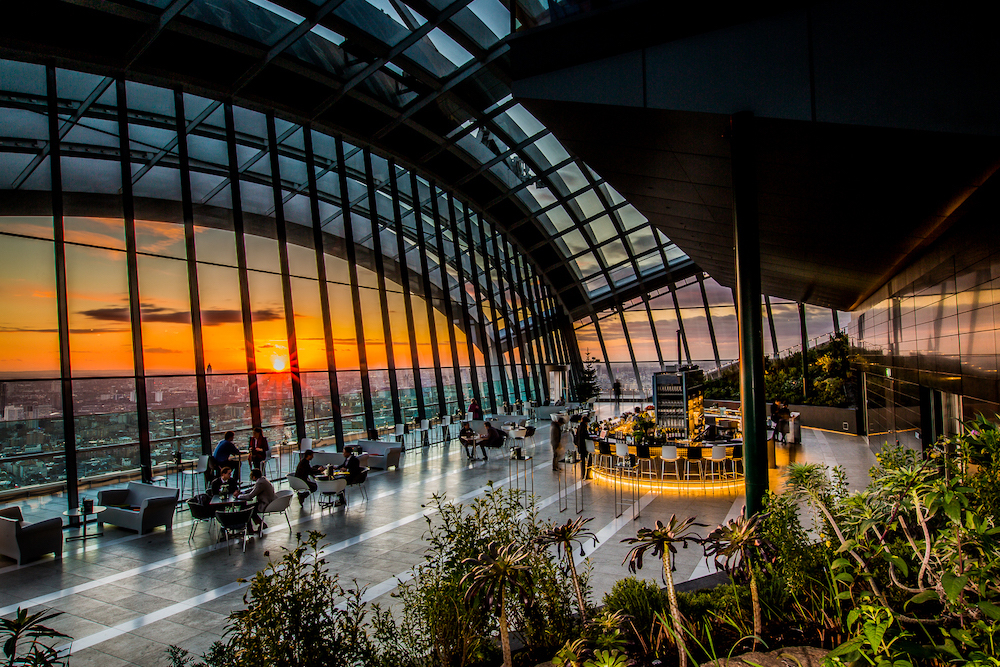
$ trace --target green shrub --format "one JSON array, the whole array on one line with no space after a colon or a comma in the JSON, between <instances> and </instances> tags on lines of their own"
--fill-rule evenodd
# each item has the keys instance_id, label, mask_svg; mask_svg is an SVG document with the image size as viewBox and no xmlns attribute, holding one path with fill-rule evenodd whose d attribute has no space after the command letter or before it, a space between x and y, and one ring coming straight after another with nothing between
<instances>
[{"instance_id":1,"label":"green shrub","mask_svg":"<svg viewBox=\"0 0 1000 667\"><path fill-rule=\"evenodd\" d=\"M612 613L621 612L627 617L634 629L636 640L648 646L654 645L658 628L656 621L656 613L667 614L669 607L667 595L660 587L649 581L630 576L616 582L610 591L604 596L603 603L605 611Z\"/></svg>"}]
</instances>

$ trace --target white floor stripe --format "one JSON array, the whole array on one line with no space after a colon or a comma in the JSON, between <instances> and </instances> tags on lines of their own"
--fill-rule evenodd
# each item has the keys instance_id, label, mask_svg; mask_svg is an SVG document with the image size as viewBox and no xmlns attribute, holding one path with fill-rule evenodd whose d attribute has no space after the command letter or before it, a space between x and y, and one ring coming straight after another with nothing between
<instances>
[{"instance_id":1,"label":"white floor stripe","mask_svg":"<svg viewBox=\"0 0 1000 667\"><path fill-rule=\"evenodd\" d=\"M585 542L580 552L577 552L574 558L576 564L582 563L591 554L598 549L624 527L633 523L632 512L628 509L622 516L614 519L599 530L596 534L598 540L598 544L594 545L593 541L589 541ZM639 505L640 511L650 504L659 495L650 492L639 498Z\"/></svg>"},{"instance_id":2,"label":"white floor stripe","mask_svg":"<svg viewBox=\"0 0 1000 667\"><path fill-rule=\"evenodd\" d=\"M105 585L179 563L192 558L221 548L226 545L214 544L184 553L176 555L75 586L45 594L0 608L0 616L15 612L19 607L26 608L38 605L43 605L78 593L82 593ZM420 483L429 483L450 475L458 474L467 468L463 467L458 469L421 478ZM403 490L399 488L381 492L372 496L371 500L377 500L397 494ZM287 525L276 522L264 532L266 533L287 530ZM315 518L313 514L306 514L290 522L293 527L298 524ZM130 536L122 540L134 539L139 536Z\"/></svg>"},{"instance_id":3,"label":"white floor stripe","mask_svg":"<svg viewBox=\"0 0 1000 667\"><path fill-rule=\"evenodd\" d=\"M220 587L157 611L136 618L62 646L57 650L66 654L92 647L105 641L198 606L203 603L249 586L249 581L241 583L233 583ZM373 538L436 512L432 507L425 509L379 527L325 547L319 552L319 556L325 556ZM490 487L485 485L449 501L453 503L469 499L486 492ZM509 483L512 478L507 477L494 482L494 486L501 486ZM175 561L190 558L195 552L171 559L164 559ZM90 590L95 581L74 589ZM534 469L540 469L551 464L547 462L535 466ZM30 604L44 604L35 597ZM52 594L59 596L51 599L58 599L66 595L59 595L63 591ZM113 575L110 579L117 580L124 577ZM393 495L394 492L386 492L382 497ZM440 477L459 471L453 471L437 477ZM387 582L381 582L378 586L384 586ZM8 613L0 609L0 615ZM44 599L50 596L39 596ZM141 568L133 569L147 571Z\"/></svg>"}]
</instances>

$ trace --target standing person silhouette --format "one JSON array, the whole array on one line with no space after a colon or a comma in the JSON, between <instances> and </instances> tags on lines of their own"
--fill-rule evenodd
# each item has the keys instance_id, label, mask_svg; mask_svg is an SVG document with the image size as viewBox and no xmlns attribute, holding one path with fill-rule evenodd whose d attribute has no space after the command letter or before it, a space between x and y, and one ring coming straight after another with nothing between
<instances>
[{"instance_id":1,"label":"standing person silhouette","mask_svg":"<svg viewBox=\"0 0 1000 667\"><path fill-rule=\"evenodd\" d=\"M613 385L613 390L616 407L620 407L620 403L622 394L622 387L620 381L616 379Z\"/></svg>"}]
</instances>

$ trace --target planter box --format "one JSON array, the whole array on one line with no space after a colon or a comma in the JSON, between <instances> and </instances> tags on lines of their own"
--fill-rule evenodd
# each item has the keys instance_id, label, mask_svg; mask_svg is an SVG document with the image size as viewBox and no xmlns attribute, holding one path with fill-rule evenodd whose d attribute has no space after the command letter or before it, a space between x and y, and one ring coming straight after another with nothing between
<instances>
[{"instance_id":1,"label":"planter box","mask_svg":"<svg viewBox=\"0 0 1000 667\"><path fill-rule=\"evenodd\" d=\"M793 412L798 412L802 426L817 428L856 435L860 435L858 428L858 410L854 408L837 408L824 406L804 405L790 405L789 409ZM740 401L713 400L705 400L706 405L716 405L737 410L740 406ZM769 410L769 404L765 406L765 410Z\"/></svg>"}]
</instances>

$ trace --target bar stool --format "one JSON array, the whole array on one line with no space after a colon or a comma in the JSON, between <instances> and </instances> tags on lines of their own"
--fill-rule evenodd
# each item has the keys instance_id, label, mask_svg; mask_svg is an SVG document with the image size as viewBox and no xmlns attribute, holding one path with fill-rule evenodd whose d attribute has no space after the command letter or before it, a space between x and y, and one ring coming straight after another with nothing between
<instances>
[{"instance_id":1,"label":"bar stool","mask_svg":"<svg viewBox=\"0 0 1000 667\"><path fill-rule=\"evenodd\" d=\"M429 419L423 419L420 421L420 425L417 430L419 435L417 436L420 440L421 446L429 446L430 442L429 441Z\"/></svg>"},{"instance_id":2,"label":"bar stool","mask_svg":"<svg viewBox=\"0 0 1000 667\"><path fill-rule=\"evenodd\" d=\"M405 451L405 424L394 424L394 436L396 441L400 444L403 451Z\"/></svg>"},{"instance_id":3,"label":"bar stool","mask_svg":"<svg viewBox=\"0 0 1000 667\"><path fill-rule=\"evenodd\" d=\"M703 451L703 447L697 446L692 446L687 448L685 471L685 479L689 481L692 464L697 468L699 477L703 484L703 490L705 480L703 462L704 464Z\"/></svg>"},{"instance_id":4,"label":"bar stool","mask_svg":"<svg viewBox=\"0 0 1000 667\"><path fill-rule=\"evenodd\" d=\"M716 478L716 469L720 470L720 479L725 477L726 462L728 458L726 454L726 445L712 445L711 457L708 461L709 467L709 473L714 481Z\"/></svg>"},{"instance_id":5,"label":"bar stool","mask_svg":"<svg viewBox=\"0 0 1000 667\"><path fill-rule=\"evenodd\" d=\"M640 477L647 477L652 481L658 474L654 471L650 452L650 448L648 444L636 444L637 468L637 475Z\"/></svg>"},{"instance_id":6,"label":"bar stool","mask_svg":"<svg viewBox=\"0 0 1000 667\"><path fill-rule=\"evenodd\" d=\"M610 471L614 457L611 447L611 442L604 440L597 442L598 450L597 467L605 471Z\"/></svg>"},{"instance_id":7,"label":"bar stool","mask_svg":"<svg viewBox=\"0 0 1000 667\"><path fill-rule=\"evenodd\" d=\"M661 464L660 478L661 484L661 493L662 491L662 486L666 473L666 464L670 463L674 463L674 475L676 480L680 482L679 468L680 458L678 454L678 449L676 445L666 445L661 448L660 460Z\"/></svg>"},{"instance_id":8,"label":"bar stool","mask_svg":"<svg viewBox=\"0 0 1000 667\"><path fill-rule=\"evenodd\" d=\"M195 470L181 470L181 487L180 496L183 497L185 483L184 480L190 477L191 481L191 495L194 496L195 486L194 475L203 475L207 472L209 456L207 455L200 455Z\"/></svg>"},{"instance_id":9,"label":"bar stool","mask_svg":"<svg viewBox=\"0 0 1000 667\"><path fill-rule=\"evenodd\" d=\"M620 469L631 468L631 458L628 447L627 441L620 440L616 442L615 449L615 455L616 459L615 463L616 467Z\"/></svg>"},{"instance_id":10,"label":"bar stool","mask_svg":"<svg viewBox=\"0 0 1000 667\"><path fill-rule=\"evenodd\" d=\"M446 444L450 444L452 438L451 433L451 419L452 419L450 415L446 415L441 418L442 443Z\"/></svg>"},{"instance_id":11,"label":"bar stool","mask_svg":"<svg viewBox=\"0 0 1000 667\"><path fill-rule=\"evenodd\" d=\"M732 463L734 476L737 476L737 464L739 467L739 472L743 473L744 469L743 450L743 444L734 444L732 447L732 453L729 458Z\"/></svg>"}]
</instances>

